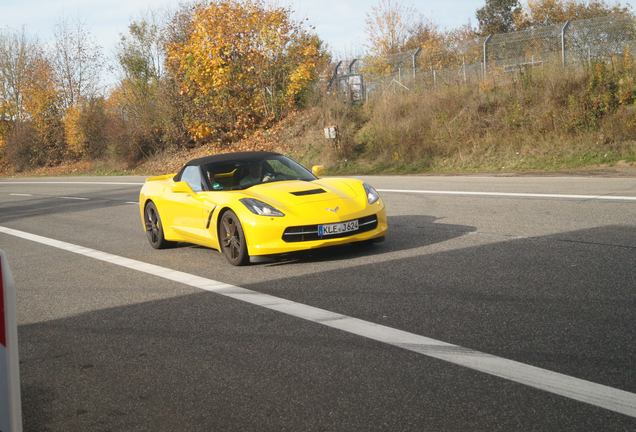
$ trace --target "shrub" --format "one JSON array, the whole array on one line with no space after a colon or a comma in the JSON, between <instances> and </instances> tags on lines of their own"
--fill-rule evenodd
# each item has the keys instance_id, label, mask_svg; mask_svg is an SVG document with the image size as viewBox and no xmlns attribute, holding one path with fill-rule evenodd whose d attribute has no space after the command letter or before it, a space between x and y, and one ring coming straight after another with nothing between
<instances>
[{"instance_id":1,"label":"shrub","mask_svg":"<svg viewBox=\"0 0 636 432\"><path fill-rule=\"evenodd\" d=\"M36 165L40 165L45 158L39 145L36 131L30 123L20 123L11 129L7 136L6 143L6 155L8 160L17 171L22 171Z\"/></svg>"},{"instance_id":2,"label":"shrub","mask_svg":"<svg viewBox=\"0 0 636 432\"><path fill-rule=\"evenodd\" d=\"M96 159L102 157L107 147L106 130L107 118L103 98L91 98L84 106L79 117L79 127L82 132L82 136L84 140L84 150L88 157L92 159Z\"/></svg>"}]
</instances>

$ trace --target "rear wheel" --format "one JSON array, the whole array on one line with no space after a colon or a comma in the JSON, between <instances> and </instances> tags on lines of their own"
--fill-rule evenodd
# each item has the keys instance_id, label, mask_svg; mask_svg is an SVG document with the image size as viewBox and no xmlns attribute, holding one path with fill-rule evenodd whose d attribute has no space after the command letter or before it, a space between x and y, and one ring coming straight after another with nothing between
<instances>
[{"instance_id":1,"label":"rear wheel","mask_svg":"<svg viewBox=\"0 0 636 432\"><path fill-rule=\"evenodd\" d=\"M219 235L220 245L223 253L230 264L237 266L241 266L249 264L249 257L243 229L237 216L233 211L229 210L222 215L219 230Z\"/></svg>"},{"instance_id":2,"label":"rear wheel","mask_svg":"<svg viewBox=\"0 0 636 432\"><path fill-rule=\"evenodd\" d=\"M158 210L153 202L149 202L145 207L144 214L144 219L147 238L151 246L156 249L163 249L172 246L174 242L167 241L164 236L163 225L162 225Z\"/></svg>"}]
</instances>

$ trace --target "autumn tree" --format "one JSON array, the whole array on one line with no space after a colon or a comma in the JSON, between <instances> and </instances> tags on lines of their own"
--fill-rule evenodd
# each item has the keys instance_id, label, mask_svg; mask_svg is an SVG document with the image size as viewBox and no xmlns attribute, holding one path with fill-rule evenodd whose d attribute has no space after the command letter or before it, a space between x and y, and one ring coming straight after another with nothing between
<instances>
[{"instance_id":1,"label":"autumn tree","mask_svg":"<svg viewBox=\"0 0 636 432\"><path fill-rule=\"evenodd\" d=\"M480 62L482 58L482 46L479 42L479 32L469 24L464 25L451 30L446 33L445 42L445 46L450 55L447 56L448 64L458 65L464 63L473 63Z\"/></svg>"},{"instance_id":2,"label":"autumn tree","mask_svg":"<svg viewBox=\"0 0 636 432\"><path fill-rule=\"evenodd\" d=\"M289 45L287 65L284 70L288 77L288 82L281 105L284 103L289 106L298 107L305 106L308 102L308 98L311 92L313 83L317 77L318 71L322 70L326 65L327 57L322 48L322 42L316 34L302 33Z\"/></svg>"},{"instance_id":3,"label":"autumn tree","mask_svg":"<svg viewBox=\"0 0 636 432\"><path fill-rule=\"evenodd\" d=\"M16 122L24 117L22 98L23 80L30 62L31 44L24 33L11 33L7 31L0 31L0 159L4 156L7 139L11 133Z\"/></svg>"},{"instance_id":4,"label":"autumn tree","mask_svg":"<svg viewBox=\"0 0 636 432\"><path fill-rule=\"evenodd\" d=\"M63 19L57 23L55 31L55 38L53 50L52 65L54 69L56 82L62 95L63 107L67 108L78 103L84 98L94 97L97 93L104 61L101 51L101 47L94 42L91 34L80 21L73 22Z\"/></svg>"},{"instance_id":5,"label":"autumn tree","mask_svg":"<svg viewBox=\"0 0 636 432\"><path fill-rule=\"evenodd\" d=\"M61 111L61 97L56 87L54 71L52 66L41 50L32 51L33 59L23 78L23 86L21 92L26 119L16 125L13 136L7 140L7 150L9 157L19 169L31 166L52 165L59 163L65 155L65 145Z\"/></svg>"},{"instance_id":6,"label":"autumn tree","mask_svg":"<svg viewBox=\"0 0 636 432\"><path fill-rule=\"evenodd\" d=\"M169 146L177 147L190 143L184 124L184 113L189 111L184 98L180 93L179 86L170 72L164 68L166 55L165 45L173 35L169 30L177 16L188 15L189 6L182 6L173 18L152 12L130 23L127 33L121 36L117 51L117 57L122 77L109 96L106 107L112 121L109 126L109 135L117 153L122 156L132 164Z\"/></svg>"},{"instance_id":7,"label":"autumn tree","mask_svg":"<svg viewBox=\"0 0 636 432\"><path fill-rule=\"evenodd\" d=\"M619 3L609 4L601 0L584 1L570 0L529 0L527 6L517 19L517 26L521 29L544 25L556 24L565 22L569 20L578 20L610 15L630 16L631 12L630 8Z\"/></svg>"},{"instance_id":8,"label":"autumn tree","mask_svg":"<svg viewBox=\"0 0 636 432\"><path fill-rule=\"evenodd\" d=\"M109 119L106 112L104 97L99 96L81 100L82 102L71 107L67 108L63 119L64 125L65 139L69 157L96 159L104 155L107 146L107 136L106 131Z\"/></svg>"},{"instance_id":9,"label":"autumn tree","mask_svg":"<svg viewBox=\"0 0 636 432\"><path fill-rule=\"evenodd\" d=\"M414 23L415 11L412 7L408 7L394 0L380 0L379 3L371 8L366 17L366 25L365 29L367 36L368 46L372 54L376 56L386 56L397 53L403 50L408 39L413 30Z\"/></svg>"},{"instance_id":10,"label":"autumn tree","mask_svg":"<svg viewBox=\"0 0 636 432\"><path fill-rule=\"evenodd\" d=\"M476 15L479 25L479 30L482 35L511 32L515 30L516 16L521 13L522 9L519 0L486 0L485 5L476 11Z\"/></svg>"},{"instance_id":11,"label":"autumn tree","mask_svg":"<svg viewBox=\"0 0 636 432\"><path fill-rule=\"evenodd\" d=\"M409 31L409 35L404 47L405 50L414 50L420 48L421 52L418 56L418 61L420 65L426 68L442 68L454 63L455 55L450 42L452 37L451 33L442 31L432 22L421 19L418 23L411 27Z\"/></svg>"},{"instance_id":12,"label":"autumn tree","mask_svg":"<svg viewBox=\"0 0 636 432\"><path fill-rule=\"evenodd\" d=\"M87 99L83 102L83 106L78 121L79 125L79 129L83 132L82 137L84 140L83 147L87 156L92 159L97 159L103 156L107 147L107 138L106 131L108 119L105 107L105 100L103 96L98 96Z\"/></svg>"},{"instance_id":13,"label":"autumn tree","mask_svg":"<svg viewBox=\"0 0 636 432\"><path fill-rule=\"evenodd\" d=\"M79 158L85 155L86 151L86 140L84 132L81 128L80 123L80 118L82 113L80 107L76 105L67 108L63 120L65 139L70 156Z\"/></svg>"},{"instance_id":14,"label":"autumn tree","mask_svg":"<svg viewBox=\"0 0 636 432\"><path fill-rule=\"evenodd\" d=\"M167 51L169 68L178 81L182 92L189 100L193 108L186 119L188 129L193 137L199 140L216 140L222 142L230 142L241 138L253 129L270 125L299 103L317 75L318 66L324 55L320 40L310 35L301 25L291 19L291 11L287 8L267 6L261 1L220 0L206 5L199 5L193 10L191 31L185 40L168 43Z\"/></svg>"},{"instance_id":15,"label":"autumn tree","mask_svg":"<svg viewBox=\"0 0 636 432\"><path fill-rule=\"evenodd\" d=\"M109 104L120 124L120 133L124 135L119 138L115 149L132 163L163 148L162 121L158 106L161 102L160 91L160 79L162 74L164 53L161 32L161 25L151 17L149 19L143 18L130 23L127 34L122 35L117 51L117 57L123 77L111 94L109 100Z\"/></svg>"},{"instance_id":16,"label":"autumn tree","mask_svg":"<svg viewBox=\"0 0 636 432\"><path fill-rule=\"evenodd\" d=\"M19 169L36 165L53 164L61 161L65 150L63 130L61 123L60 101L51 64L40 44L29 38L23 32L0 32L0 133L5 155Z\"/></svg>"},{"instance_id":17,"label":"autumn tree","mask_svg":"<svg viewBox=\"0 0 636 432\"><path fill-rule=\"evenodd\" d=\"M25 81L34 58L34 54L37 50L36 43L28 39L24 31L17 33L6 31L0 32L0 117L5 121L21 121L25 116L23 104L23 92L25 85Z\"/></svg>"}]
</instances>

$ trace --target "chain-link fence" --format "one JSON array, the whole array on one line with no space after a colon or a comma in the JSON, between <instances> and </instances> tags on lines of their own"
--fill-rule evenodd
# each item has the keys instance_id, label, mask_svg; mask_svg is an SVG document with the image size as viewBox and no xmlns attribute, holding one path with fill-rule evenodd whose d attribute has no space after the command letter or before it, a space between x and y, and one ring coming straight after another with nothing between
<instances>
[{"instance_id":1,"label":"chain-link fence","mask_svg":"<svg viewBox=\"0 0 636 432\"><path fill-rule=\"evenodd\" d=\"M433 88L442 85L457 85L482 82L487 77L504 79L512 74L529 69L551 65L566 67L578 67L600 61L608 61L627 52L633 52L636 47L636 22L633 17L619 14L537 27L522 31L471 38L436 48L421 48L382 58L373 57L343 60L333 66L328 81L328 91L343 94L353 102L364 102L374 92L396 88L410 90L415 87Z\"/></svg>"}]
</instances>

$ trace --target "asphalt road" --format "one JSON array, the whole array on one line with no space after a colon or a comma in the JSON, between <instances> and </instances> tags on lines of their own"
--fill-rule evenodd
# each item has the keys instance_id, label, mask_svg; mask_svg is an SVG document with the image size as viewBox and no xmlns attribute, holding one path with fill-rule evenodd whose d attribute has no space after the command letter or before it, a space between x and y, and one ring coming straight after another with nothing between
<instances>
[{"instance_id":1,"label":"asphalt road","mask_svg":"<svg viewBox=\"0 0 636 432\"><path fill-rule=\"evenodd\" d=\"M376 245L341 247L286 257L236 269L215 251L190 245L156 252L146 242L135 203L142 177L75 178L0 180L0 228L5 227L230 284L300 304L355 318L367 326L380 324L392 335L400 331L456 345L450 357L471 356L476 352L605 386L610 398L617 394L634 404L636 384L636 178L520 177L367 177L379 190L419 190L425 193L381 192L388 208L390 231L386 241ZM184 283L0 232L0 248L7 252L18 290L18 313L24 424L26 431L620 431L636 431L636 417L552 392L542 371L535 387L448 361L380 340L242 301Z\"/></svg>"}]
</instances>

